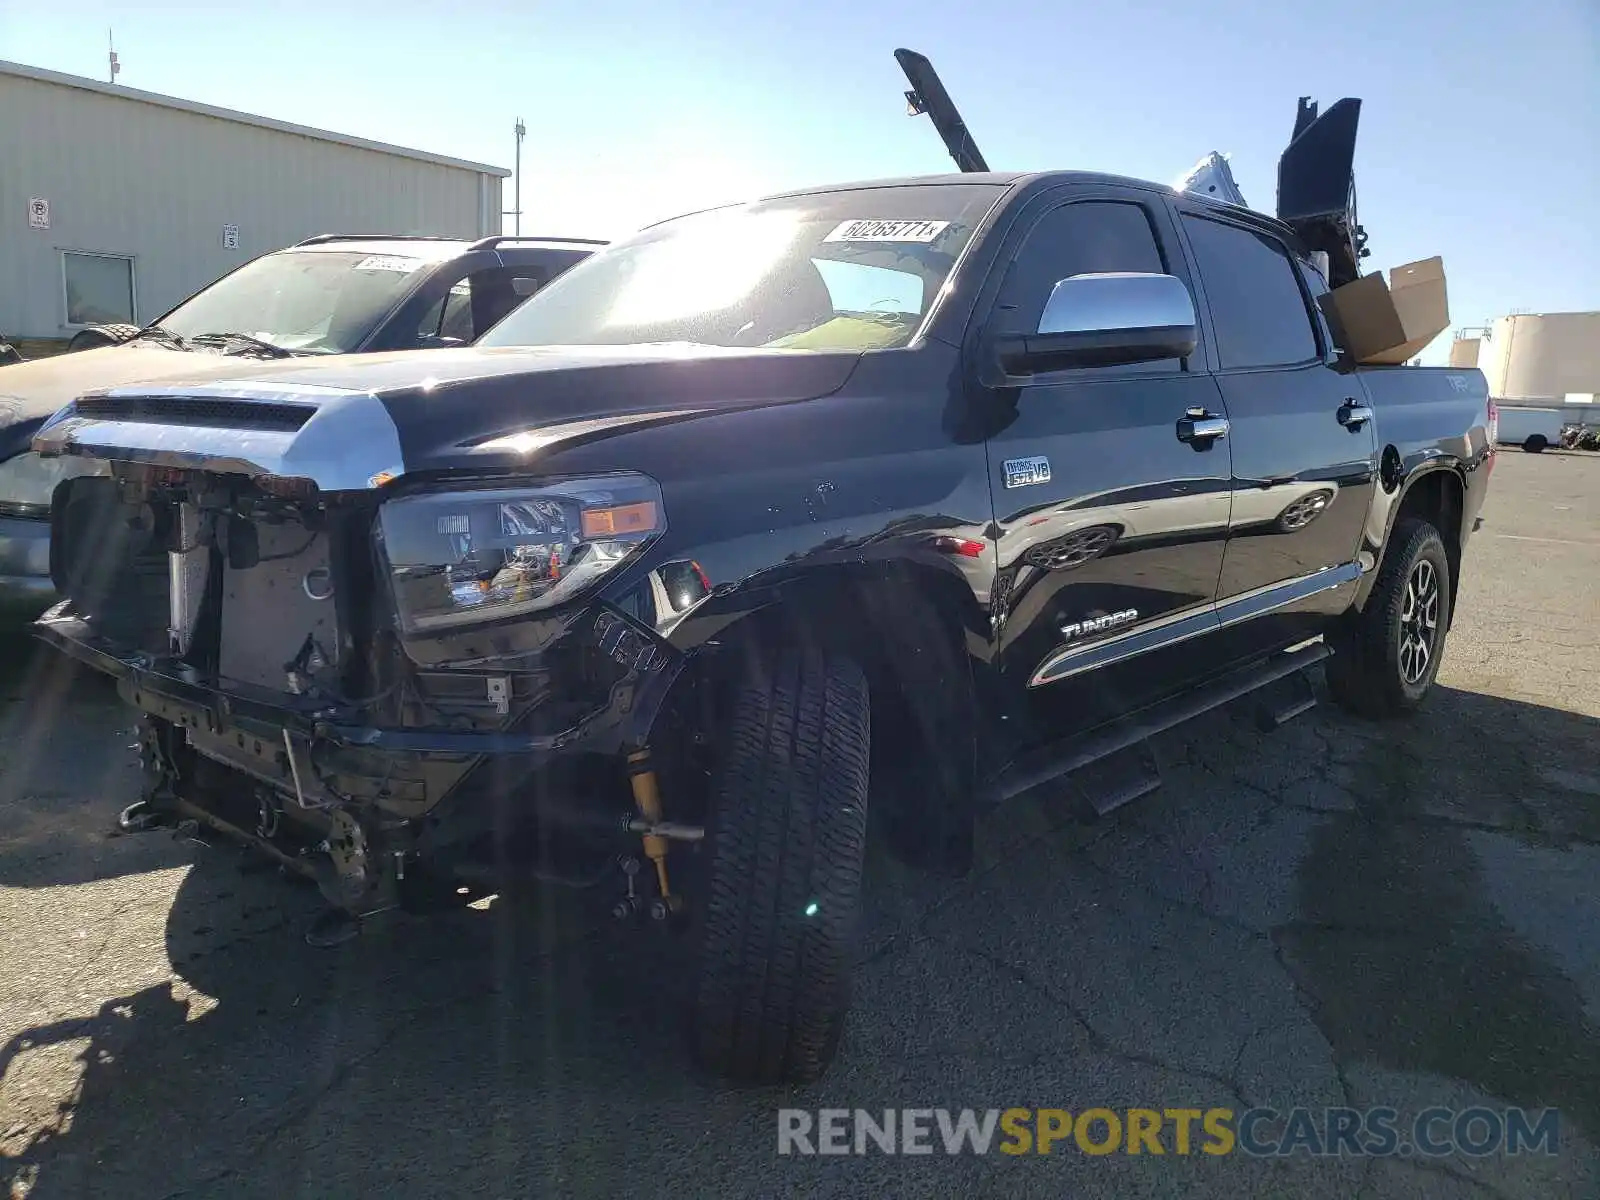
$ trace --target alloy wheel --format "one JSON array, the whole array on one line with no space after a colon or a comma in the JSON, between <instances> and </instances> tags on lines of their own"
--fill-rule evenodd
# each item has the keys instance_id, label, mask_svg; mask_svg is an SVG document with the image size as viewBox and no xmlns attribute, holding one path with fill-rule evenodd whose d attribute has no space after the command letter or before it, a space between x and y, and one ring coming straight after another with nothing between
<instances>
[{"instance_id":1,"label":"alloy wheel","mask_svg":"<svg viewBox=\"0 0 1600 1200\"><path fill-rule=\"evenodd\" d=\"M1433 564L1424 558L1416 563L1406 583L1400 620L1399 665L1403 682L1413 686L1425 676L1437 646L1440 602L1439 576Z\"/></svg>"}]
</instances>

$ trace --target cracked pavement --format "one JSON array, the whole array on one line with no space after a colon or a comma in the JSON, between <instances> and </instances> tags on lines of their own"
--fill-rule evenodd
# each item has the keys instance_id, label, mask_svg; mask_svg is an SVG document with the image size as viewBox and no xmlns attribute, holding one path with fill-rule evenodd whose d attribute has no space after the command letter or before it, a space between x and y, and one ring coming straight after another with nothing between
<instances>
[{"instance_id":1,"label":"cracked pavement","mask_svg":"<svg viewBox=\"0 0 1600 1200\"><path fill-rule=\"evenodd\" d=\"M316 897L243 853L150 835L108 838L110 815L137 794L131 718L104 684L36 655L14 634L0 652L0 1137L0 1176L13 1196L714 1195L1593 1197L1600 1194L1600 625L1600 456L1503 454L1467 565L1439 689L1423 714L1395 726L1357 722L1325 703L1270 736L1256 733L1248 704L1206 717L1157 741L1165 786L1098 823L1080 823L1047 797L1025 798L982 824L977 868L960 881L921 875L882 855L872 858L853 1013L835 1069L811 1089L735 1091L690 1072L679 1035L676 946L612 928L580 893L374 924L338 951L311 951L300 938ZM1178 1107L1469 1106L1561 1108L1558 1156L1343 1159L1086 1155L780 1158L775 1152L778 1107Z\"/></svg>"}]
</instances>

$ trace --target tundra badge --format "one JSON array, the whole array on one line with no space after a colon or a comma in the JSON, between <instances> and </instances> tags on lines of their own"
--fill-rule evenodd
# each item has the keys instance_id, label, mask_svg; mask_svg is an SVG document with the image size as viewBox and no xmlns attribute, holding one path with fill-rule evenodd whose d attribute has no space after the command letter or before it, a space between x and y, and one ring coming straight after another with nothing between
<instances>
[{"instance_id":1,"label":"tundra badge","mask_svg":"<svg viewBox=\"0 0 1600 1200\"><path fill-rule=\"evenodd\" d=\"M1070 641L1081 636L1103 632L1136 621L1139 613L1136 609L1126 609L1097 617L1090 617L1061 626L1061 632L1064 639Z\"/></svg>"},{"instance_id":2,"label":"tundra badge","mask_svg":"<svg viewBox=\"0 0 1600 1200\"><path fill-rule=\"evenodd\" d=\"M1017 459L1009 459L1003 461L1004 479L1004 486L1008 489L1048 483L1052 480L1050 464L1048 457L1037 456Z\"/></svg>"}]
</instances>

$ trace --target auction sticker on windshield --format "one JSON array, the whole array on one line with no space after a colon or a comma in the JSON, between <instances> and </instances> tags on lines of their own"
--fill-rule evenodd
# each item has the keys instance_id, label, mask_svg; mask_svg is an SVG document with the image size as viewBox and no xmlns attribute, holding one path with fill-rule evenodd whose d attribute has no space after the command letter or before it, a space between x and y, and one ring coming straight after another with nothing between
<instances>
[{"instance_id":1,"label":"auction sticker on windshield","mask_svg":"<svg viewBox=\"0 0 1600 1200\"><path fill-rule=\"evenodd\" d=\"M871 219L859 219L842 222L824 238L823 242L900 242L931 243L950 225L949 221Z\"/></svg>"},{"instance_id":2,"label":"auction sticker on windshield","mask_svg":"<svg viewBox=\"0 0 1600 1200\"><path fill-rule=\"evenodd\" d=\"M423 259L390 255L373 255L362 259L353 269L360 271L388 271L404 273L413 272L423 265Z\"/></svg>"}]
</instances>

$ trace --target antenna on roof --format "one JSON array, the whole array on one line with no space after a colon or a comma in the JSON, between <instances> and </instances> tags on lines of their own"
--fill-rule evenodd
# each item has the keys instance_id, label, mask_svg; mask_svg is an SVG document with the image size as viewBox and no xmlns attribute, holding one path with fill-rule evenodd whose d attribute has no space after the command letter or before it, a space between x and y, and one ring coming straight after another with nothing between
<instances>
[{"instance_id":1,"label":"antenna on roof","mask_svg":"<svg viewBox=\"0 0 1600 1200\"><path fill-rule=\"evenodd\" d=\"M117 75L121 72L121 65L113 44L112 31L108 26L108 57L109 81L115 84Z\"/></svg>"}]
</instances>

